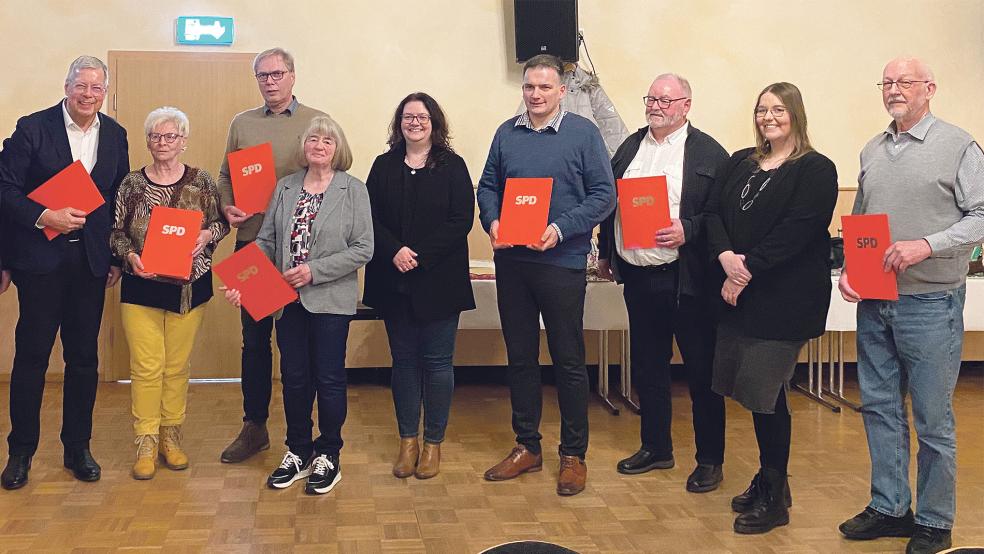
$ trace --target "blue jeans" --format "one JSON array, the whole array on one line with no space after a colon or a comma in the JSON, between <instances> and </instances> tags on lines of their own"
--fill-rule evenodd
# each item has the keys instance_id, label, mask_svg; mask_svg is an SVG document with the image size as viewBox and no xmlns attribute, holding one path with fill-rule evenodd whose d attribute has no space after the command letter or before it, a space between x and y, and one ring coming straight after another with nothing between
<instances>
[{"instance_id":1,"label":"blue jeans","mask_svg":"<svg viewBox=\"0 0 984 554\"><path fill-rule=\"evenodd\" d=\"M314 453L338 456L343 444L341 430L347 416L346 377L345 362L347 337L352 316L309 312L298 302L285 306L282 317L276 322L278 347L281 355L281 375L284 408L287 426L286 443L291 452L306 460ZM315 397L318 403L318 425L320 436L312 442L312 411Z\"/></svg>"},{"instance_id":2,"label":"blue jeans","mask_svg":"<svg viewBox=\"0 0 984 554\"><path fill-rule=\"evenodd\" d=\"M417 437L422 406L424 411L424 440L435 445L444 441L454 386L453 357L459 314L435 321L418 321L405 303L384 318L393 361L391 384L399 434L403 438Z\"/></svg>"},{"instance_id":3,"label":"blue jeans","mask_svg":"<svg viewBox=\"0 0 984 554\"><path fill-rule=\"evenodd\" d=\"M916 523L930 527L948 529L952 527L955 510L956 442L952 398L960 367L963 333L963 311L965 299L965 285L948 291L900 296L898 301L863 301L858 305L857 318L858 375L861 392L862 411L871 459L871 508L884 514L899 517L909 510L912 498L909 483L909 428L905 397L910 394L914 421L919 447L917 459Z\"/></svg>"}]
</instances>

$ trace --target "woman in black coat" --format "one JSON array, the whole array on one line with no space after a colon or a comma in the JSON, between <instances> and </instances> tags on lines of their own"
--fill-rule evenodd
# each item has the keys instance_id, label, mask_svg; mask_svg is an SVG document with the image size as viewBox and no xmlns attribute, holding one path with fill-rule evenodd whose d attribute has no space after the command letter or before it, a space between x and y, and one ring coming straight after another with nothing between
<instances>
[{"instance_id":1,"label":"woman in black coat","mask_svg":"<svg viewBox=\"0 0 984 554\"><path fill-rule=\"evenodd\" d=\"M719 280L722 301L715 352L713 391L736 400L752 412L762 467L746 492L732 499L732 508L740 514L733 525L737 533L763 533L788 522L788 507L791 501L786 475L792 426L784 392L806 340L823 335L830 298L829 226L837 198L837 174L833 162L813 149L808 138L805 110L799 90L790 83L776 83L765 88L759 95L754 112L757 146L736 152L718 174L717 191L707 203L709 252L720 264Z\"/></svg>"},{"instance_id":2,"label":"woman in black coat","mask_svg":"<svg viewBox=\"0 0 984 554\"><path fill-rule=\"evenodd\" d=\"M435 100L424 92L411 93L399 103L392 120L389 139L390 151L377 157L366 180L372 208L376 245L375 255L366 268L364 303L382 312L393 358L391 385L401 442L393 472L396 477L431 478L439 472L440 445L444 438L454 385L453 356L459 312L475 308L470 280L467 237L473 223L475 202L472 182L463 159L452 151L445 115ZM424 444L422 453L417 439L422 405L424 410Z\"/></svg>"}]
</instances>

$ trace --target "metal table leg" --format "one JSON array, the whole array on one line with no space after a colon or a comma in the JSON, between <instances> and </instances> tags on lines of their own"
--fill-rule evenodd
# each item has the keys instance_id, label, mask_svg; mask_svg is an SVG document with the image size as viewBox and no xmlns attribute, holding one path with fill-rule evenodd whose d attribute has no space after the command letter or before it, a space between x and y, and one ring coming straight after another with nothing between
<instances>
[{"instance_id":1,"label":"metal table leg","mask_svg":"<svg viewBox=\"0 0 984 554\"><path fill-rule=\"evenodd\" d=\"M620 415L620 410L609 400L609 378L608 355L608 332L602 329L599 333L599 338L598 349L599 353L598 366L598 396L605 407L614 415Z\"/></svg>"},{"instance_id":2,"label":"metal table leg","mask_svg":"<svg viewBox=\"0 0 984 554\"><path fill-rule=\"evenodd\" d=\"M861 412L861 406L843 396L844 378L844 352L843 333L839 331L830 332L836 334L838 342L838 350L837 354L838 366L838 376L835 390L833 351L833 340L828 342L828 354L830 377L829 382L829 386L825 391L831 397L839 403L848 407L856 412Z\"/></svg>"},{"instance_id":3,"label":"metal table leg","mask_svg":"<svg viewBox=\"0 0 984 554\"><path fill-rule=\"evenodd\" d=\"M840 413L841 409L840 407L823 398L823 386L822 336L818 338L809 340L807 345L808 357L808 386L805 388L798 383L793 383L793 389L797 391L818 403L826 407L835 413ZM814 364L814 352L816 352L816 364Z\"/></svg>"},{"instance_id":4,"label":"metal table leg","mask_svg":"<svg viewBox=\"0 0 984 554\"><path fill-rule=\"evenodd\" d=\"M629 332L625 330L620 331L621 345L621 396L623 401L628 407L632 411L637 414L641 413L641 409L639 405L632 400L632 380L629 339Z\"/></svg>"}]
</instances>

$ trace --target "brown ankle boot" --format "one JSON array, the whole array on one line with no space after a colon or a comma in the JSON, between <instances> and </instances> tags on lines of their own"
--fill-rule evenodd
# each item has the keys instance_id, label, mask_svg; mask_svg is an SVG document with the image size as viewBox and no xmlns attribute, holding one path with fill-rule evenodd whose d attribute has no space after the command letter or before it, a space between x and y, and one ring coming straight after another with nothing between
<instances>
[{"instance_id":1,"label":"brown ankle boot","mask_svg":"<svg viewBox=\"0 0 984 554\"><path fill-rule=\"evenodd\" d=\"M236 438L222 453L220 458L223 463L238 463L244 461L258 452L268 449L270 445L268 433L265 424L259 424L246 420L239 434Z\"/></svg>"},{"instance_id":2,"label":"brown ankle boot","mask_svg":"<svg viewBox=\"0 0 984 554\"><path fill-rule=\"evenodd\" d=\"M430 443L425 441L414 476L419 479L428 479L434 477L439 473L440 457L440 444L436 443Z\"/></svg>"},{"instance_id":3,"label":"brown ankle boot","mask_svg":"<svg viewBox=\"0 0 984 554\"><path fill-rule=\"evenodd\" d=\"M418 441L416 437L401 438L398 458L393 467L392 474L399 478L405 478L413 475L417 465L420 452Z\"/></svg>"},{"instance_id":4,"label":"brown ankle boot","mask_svg":"<svg viewBox=\"0 0 984 554\"><path fill-rule=\"evenodd\" d=\"M168 468L174 470L182 470L188 467L189 461L187 456L180 445L180 426L161 426L160 430L159 453Z\"/></svg>"}]
</instances>

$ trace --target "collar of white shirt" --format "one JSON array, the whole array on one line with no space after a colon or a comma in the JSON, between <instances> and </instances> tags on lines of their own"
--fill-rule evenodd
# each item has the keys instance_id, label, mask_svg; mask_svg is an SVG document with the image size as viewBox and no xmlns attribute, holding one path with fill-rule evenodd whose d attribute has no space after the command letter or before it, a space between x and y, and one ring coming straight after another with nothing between
<instances>
[{"instance_id":1,"label":"collar of white shirt","mask_svg":"<svg viewBox=\"0 0 984 554\"><path fill-rule=\"evenodd\" d=\"M684 125L666 137L665 141L661 144L656 141L652 134L651 130L647 131L645 135L645 139L650 145L657 146L675 145L679 140L685 140L689 129L689 120Z\"/></svg>"},{"instance_id":2,"label":"collar of white shirt","mask_svg":"<svg viewBox=\"0 0 984 554\"><path fill-rule=\"evenodd\" d=\"M63 100L61 104L62 108L63 116L66 129L80 132L84 132L74 121L71 117L67 109L66 102L68 100ZM100 119L97 115L93 123L90 127L90 129L99 129L100 125Z\"/></svg>"}]
</instances>

